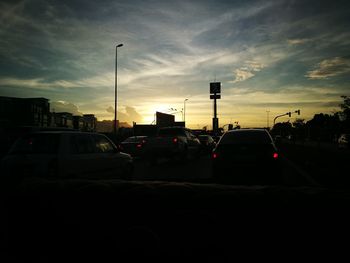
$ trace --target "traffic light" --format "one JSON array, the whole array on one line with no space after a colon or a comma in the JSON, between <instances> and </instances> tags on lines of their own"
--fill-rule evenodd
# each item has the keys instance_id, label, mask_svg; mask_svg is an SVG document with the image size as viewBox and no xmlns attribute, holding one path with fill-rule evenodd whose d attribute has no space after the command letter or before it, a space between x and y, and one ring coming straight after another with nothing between
<instances>
[{"instance_id":1,"label":"traffic light","mask_svg":"<svg viewBox=\"0 0 350 263\"><path fill-rule=\"evenodd\" d=\"M291 112L289 112L287 113L290 118L291 116Z\"/></svg>"}]
</instances>

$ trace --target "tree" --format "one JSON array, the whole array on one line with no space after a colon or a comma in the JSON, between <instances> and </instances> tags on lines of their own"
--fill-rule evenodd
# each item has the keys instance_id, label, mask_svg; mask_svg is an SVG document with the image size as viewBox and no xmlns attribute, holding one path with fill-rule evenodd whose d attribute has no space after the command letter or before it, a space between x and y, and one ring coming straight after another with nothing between
<instances>
[{"instance_id":1,"label":"tree","mask_svg":"<svg viewBox=\"0 0 350 263\"><path fill-rule=\"evenodd\" d=\"M284 137L289 135L292 134L292 130L293 130L292 124L288 121L289 122L276 123L273 127L272 131L270 132L274 135L279 135Z\"/></svg>"},{"instance_id":2,"label":"tree","mask_svg":"<svg viewBox=\"0 0 350 263\"><path fill-rule=\"evenodd\" d=\"M293 135L298 139L304 140L307 135L306 132L306 122L305 124L304 119L297 119L292 123L293 129Z\"/></svg>"},{"instance_id":3,"label":"tree","mask_svg":"<svg viewBox=\"0 0 350 263\"><path fill-rule=\"evenodd\" d=\"M342 132L350 132L350 97L348 96L341 96L343 99L343 103L342 103L339 105L342 111L339 114L342 121L342 126L341 128Z\"/></svg>"}]
</instances>

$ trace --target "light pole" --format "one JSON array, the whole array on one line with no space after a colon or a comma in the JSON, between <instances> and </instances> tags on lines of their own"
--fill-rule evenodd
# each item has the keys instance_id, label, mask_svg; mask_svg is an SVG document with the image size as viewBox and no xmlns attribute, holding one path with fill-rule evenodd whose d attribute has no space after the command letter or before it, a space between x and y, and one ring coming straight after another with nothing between
<instances>
[{"instance_id":1,"label":"light pole","mask_svg":"<svg viewBox=\"0 0 350 263\"><path fill-rule=\"evenodd\" d=\"M184 107L183 120L185 124L185 120L186 106L186 101L188 101L188 99L187 97L184 101Z\"/></svg>"},{"instance_id":2,"label":"light pole","mask_svg":"<svg viewBox=\"0 0 350 263\"><path fill-rule=\"evenodd\" d=\"M269 115L270 111L268 110L266 111L267 115L267 128L269 131Z\"/></svg>"},{"instance_id":3,"label":"light pole","mask_svg":"<svg viewBox=\"0 0 350 263\"><path fill-rule=\"evenodd\" d=\"M114 135L118 134L117 133L117 53L118 47L122 47L123 45L124 44L119 44L116 46L116 50L115 65L115 103L114 112L115 110L114 115Z\"/></svg>"}]
</instances>

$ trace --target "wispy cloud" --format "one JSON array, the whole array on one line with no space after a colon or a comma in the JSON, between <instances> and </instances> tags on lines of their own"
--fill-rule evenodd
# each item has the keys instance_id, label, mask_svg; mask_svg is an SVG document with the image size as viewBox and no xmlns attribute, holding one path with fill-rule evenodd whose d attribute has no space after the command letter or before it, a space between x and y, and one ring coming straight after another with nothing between
<instances>
[{"instance_id":1,"label":"wispy cloud","mask_svg":"<svg viewBox=\"0 0 350 263\"><path fill-rule=\"evenodd\" d=\"M324 60L317 64L317 65L314 70L308 71L306 75L304 75L310 79L325 79L343 74L348 73L350 72L350 59L340 57L337 57L333 58Z\"/></svg>"},{"instance_id":2,"label":"wispy cloud","mask_svg":"<svg viewBox=\"0 0 350 263\"><path fill-rule=\"evenodd\" d=\"M305 38L303 39L288 39L287 41L289 45L301 45L306 43L310 41L310 39Z\"/></svg>"},{"instance_id":3,"label":"wispy cloud","mask_svg":"<svg viewBox=\"0 0 350 263\"><path fill-rule=\"evenodd\" d=\"M235 83L244 81L249 79L255 76L256 72L258 72L262 70L265 67L264 64L260 63L256 61L247 61L244 67L242 67L239 69L234 70L234 75L235 79L230 83Z\"/></svg>"},{"instance_id":4,"label":"wispy cloud","mask_svg":"<svg viewBox=\"0 0 350 263\"><path fill-rule=\"evenodd\" d=\"M16 86L26 88L44 89L48 89L71 88L87 88L85 87L93 88L97 88L114 87L114 72L106 73L88 78L82 78L75 80L68 80L64 79L58 80L53 80L42 78L25 79L15 78L0 78L0 86Z\"/></svg>"}]
</instances>

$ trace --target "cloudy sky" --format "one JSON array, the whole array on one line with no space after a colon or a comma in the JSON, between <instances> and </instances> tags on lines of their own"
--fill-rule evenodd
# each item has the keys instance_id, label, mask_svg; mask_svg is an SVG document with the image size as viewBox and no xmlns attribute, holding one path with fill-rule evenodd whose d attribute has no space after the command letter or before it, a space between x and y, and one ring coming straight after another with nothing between
<instances>
[{"instance_id":1,"label":"cloudy sky","mask_svg":"<svg viewBox=\"0 0 350 263\"><path fill-rule=\"evenodd\" d=\"M225 1L215 0L193 1L130 0L124 1L43 0L5 1L1 0L0 8L0 96L27 97L44 97L50 99L52 110L61 111L66 109L76 113L93 113L101 120L114 118L115 47L121 42L125 46L118 48L118 110L121 121L148 123L153 121L155 111L170 112L170 108L177 109L176 120L182 120L182 110L186 97L186 120L189 127L196 128L211 124L213 112L212 102L209 98L209 83L216 80L222 83L222 98L218 103L218 112L221 125L237 121L244 127L262 127L267 125L267 115L270 119L270 126L274 116L290 111L301 110L301 116L293 115L291 121L298 117L309 119L317 112L331 113L338 110L342 95L350 95L350 1L294 0L237 0ZM280 120L288 121L287 117Z\"/></svg>"}]
</instances>

